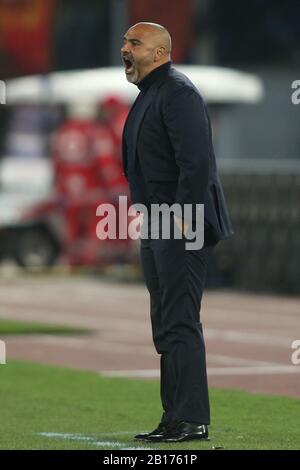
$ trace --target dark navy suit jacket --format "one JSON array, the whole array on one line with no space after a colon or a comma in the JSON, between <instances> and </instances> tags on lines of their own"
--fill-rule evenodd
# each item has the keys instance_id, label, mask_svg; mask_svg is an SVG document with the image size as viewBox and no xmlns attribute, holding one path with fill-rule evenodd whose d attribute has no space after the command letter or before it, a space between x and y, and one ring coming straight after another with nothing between
<instances>
[{"instance_id":1,"label":"dark navy suit jacket","mask_svg":"<svg viewBox=\"0 0 300 470\"><path fill-rule=\"evenodd\" d=\"M142 91L144 95L131 123L131 144L129 149L125 138L126 132L126 123L123 138L123 158L124 174L128 179L128 161L132 159L130 168L135 168L136 176L140 182L148 203L192 204L195 209L197 204L204 204L205 222L205 239L209 238L211 243L215 243L222 239L230 237L233 233L222 187L218 174L212 142L212 134L210 121L206 106L200 93L188 78L169 64L163 65L151 73L155 79L150 80L147 76L144 80L149 86ZM144 201L133 200L135 204ZM126 122L130 120L131 110Z\"/></svg>"}]
</instances>

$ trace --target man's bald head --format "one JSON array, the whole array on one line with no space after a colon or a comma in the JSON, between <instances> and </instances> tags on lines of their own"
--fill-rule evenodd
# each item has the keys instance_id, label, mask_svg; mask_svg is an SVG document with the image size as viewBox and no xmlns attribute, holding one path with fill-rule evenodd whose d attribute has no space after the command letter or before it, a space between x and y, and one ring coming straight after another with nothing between
<instances>
[{"instance_id":1,"label":"man's bald head","mask_svg":"<svg viewBox=\"0 0 300 470\"><path fill-rule=\"evenodd\" d=\"M171 51L171 37L167 29L163 26L159 24L148 22L139 22L129 29L138 28L142 31L151 35L152 35L153 39L157 44L157 47L161 46L165 48L165 53L170 55Z\"/></svg>"},{"instance_id":2,"label":"man's bald head","mask_svg":"<svg viewBox=\"0 0 300 470\"><path fill-rule=\"evenodd\" d=\"M171 45L171 38L169 33L166 28L159 24L148 22L139 22L128 29L123 39L123 46L121 50L121 54L126 68L125 72L128 81L137 84L148 74L153 70L166 62L170 61Z\"/></svg>"}]
</instances>

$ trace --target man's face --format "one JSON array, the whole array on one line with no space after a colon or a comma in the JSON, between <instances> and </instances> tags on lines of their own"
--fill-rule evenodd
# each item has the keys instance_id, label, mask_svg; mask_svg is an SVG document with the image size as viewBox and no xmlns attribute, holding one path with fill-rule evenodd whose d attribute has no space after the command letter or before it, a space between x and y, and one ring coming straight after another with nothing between
<instances>
[{"instance_id":1,"label":"man's face","mask_svg":"<svg viewBox=\"0 0 300 470\"><path fill-rule=\"evenodd\" d=\"M133 27L128 30L123 39L123 45L121 49L121 55L125 68L125 72L127 80L132 83L137 84L149 73L156 67L156 60L155 62L157 48L155 44L155 35L141 26Z\"/></svg>"}]
</instances>

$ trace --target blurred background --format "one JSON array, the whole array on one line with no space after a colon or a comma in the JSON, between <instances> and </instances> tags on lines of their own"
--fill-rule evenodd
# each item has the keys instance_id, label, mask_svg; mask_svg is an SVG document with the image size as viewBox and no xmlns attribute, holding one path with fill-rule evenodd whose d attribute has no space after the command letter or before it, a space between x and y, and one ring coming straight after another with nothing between
<instances>
[{"instance_id":1,"label":"blurred background","mask_svg":"<svg viewBox=\"0 0 300 470\"><path fill-rule=\"evenodd\" d=\"M289 294L299 294L300 202L299 106L292 103L292 83L300 76L300 3L296 0L252 0L246 3L235 0L56 0L0 0L0 79L6 83L6 104L0 105L0 258L3 266L12 263L26 270L69 268L83 268L87 271L121 272L125 279L140 279L137 242L123 240L101 241L96 238L96 207L102 202L116 203L119 194L128 194L127 183L122 175L121 158L121 138L123 125L135 95L135 87L126 83L120 61L120 49L124 32L134 23L145 20L161 23L170 31L173 41L173 65L185 66L208 102L213 124L215 150L236 236L217 247L207 281L209 287Z\"/></svg>"}]
</instances>

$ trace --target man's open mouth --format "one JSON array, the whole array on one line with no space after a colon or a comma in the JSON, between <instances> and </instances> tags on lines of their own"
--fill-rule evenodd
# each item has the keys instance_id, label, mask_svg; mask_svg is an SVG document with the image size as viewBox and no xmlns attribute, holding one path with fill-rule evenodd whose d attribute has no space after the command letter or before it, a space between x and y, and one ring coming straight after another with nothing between
<instances>
[{"instance_id":1,"label":"man's open mouth","mask_svg":"<svg viewBox=\"0 0 300 470\"><path fill-rule=\"evenodd\" d=\"M125 72L126 74L130 74L133 73L134 69L134 67L132 59L128 57L124 57L123 55L123 60L125 67Z\"/></svg>"}]
</instances>

